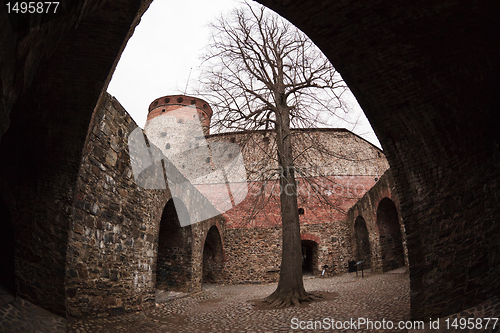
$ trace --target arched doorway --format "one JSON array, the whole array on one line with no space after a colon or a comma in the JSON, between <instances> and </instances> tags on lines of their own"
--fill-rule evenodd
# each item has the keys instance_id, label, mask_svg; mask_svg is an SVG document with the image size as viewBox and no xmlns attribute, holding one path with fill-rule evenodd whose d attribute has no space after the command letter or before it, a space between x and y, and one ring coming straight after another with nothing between
<instances>
[{"instance_id":1,"label":"arched doorway","mask_svg":"<svg viewBox=\"0 0 500 333\"><path fill-rule=\"evenodd\" d=\"M302 248L302 268L303 274L314 274L317 266L317 248L318 244L311 240L301 240Z\"/></svg>"},{"instance_id":2,"label":"arched doorway","mask_svg":"<svg viewBox=\"0 0 500 333\"><path fill-rule=\"evenodd\" d=\"M202 283L210 283L219 282L222 270L223 260L223 246L221 240L220 234L216 226L212 226L209 230L206 237L203 250L203 266Z\"/></svg>"},{"instance_id":3,"label":"arched doorway","mask_svg":"<svg viewBox=\"0 0 500 333\"><path fill-rule=\"evenodd\" d=\"M369 235L365 220L362 216L358 216L355 221L354 227L355 235L356 248L355 257L356 261L364 260L363 264L364 268L371 268L371 248L369 240Z\"/></svg>"},{"instance_id":4,"label":"arched doorway","mask_svg":"<svg viewBox=\"0 0 500 333\"><path fill-rule=\"evenodd\" d=\"M179 215L183 214L187 214L187 210L181 199L173 198L168 201L163 211L160 223L158 242L157 268L156 273L157 289L186 291L189 287L189 283L191 279L192 261L192 248L193 238L191 225L184 227L180 227Z\"/></svg>"},{"instance_id":5,"label":"arched doorway","mask_svg":"<svg viewBox=\"0 0 500 333\"><path fill-rule=\"evenodd\" d=\"M15 250L15 236L10 213L5 202L0 197L0 284L14 295L16 293L15 286L15 266L14 262Z\"/></svg>"},{"instance_id":6,"label":"arched doorway","mask_svg":"<svg viewBox=\"0 0 500 333\"><path fill-rule=\"evenodd\" d=\"M377 223L379 234L379 243L381 256L382 270L386 271L404 266L404 252L398 213L397 209L393 201L386 197L381 200L377 209Z\"/></svg>"}]
</instances>

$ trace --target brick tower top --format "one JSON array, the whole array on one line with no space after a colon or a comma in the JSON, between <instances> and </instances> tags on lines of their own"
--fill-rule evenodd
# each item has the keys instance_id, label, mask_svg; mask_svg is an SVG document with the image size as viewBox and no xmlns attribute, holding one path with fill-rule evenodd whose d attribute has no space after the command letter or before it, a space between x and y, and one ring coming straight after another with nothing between
<instances>
[{"instance_id":1,"label":"brick tower top","mask_svg":"<svg viewBox=\"0 0 500 333\"><path fill-rule=\"evenodd\" d=\"M168 96L164 96L156 99L149 105L148 112L147 122L154 118L172 111L185 107L196 109L203 131L206 136L209 135L209 131L210 123L213 112L209 104L205 101L199 98L182 95L172 95ZM188 122L192 115L187 112L183 116ZM179 118L180 114L176 114L176 117Z\"/></svg>"}]
</instances>

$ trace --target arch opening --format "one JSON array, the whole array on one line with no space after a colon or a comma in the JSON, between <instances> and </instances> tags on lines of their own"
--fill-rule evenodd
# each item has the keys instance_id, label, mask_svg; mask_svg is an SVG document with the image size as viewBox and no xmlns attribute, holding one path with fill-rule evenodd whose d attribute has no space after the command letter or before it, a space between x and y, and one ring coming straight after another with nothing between
<instances>
[{"instance_id":1,"label":"arch opening","mask_svg":"<svg viewBox=\"0 0 500 333\"><path fill-rule=\"evenodd\" d=\"M10 213L8 208L4 200L0 198L0 272L1 270L0 279L0 285L14 295L16 294L15 281L15 235Z\"/></svg>"},{"instance_id":2,"label":"arch opening","mask_svg":"<svg viewBox=\"0 0 500 333\"><path fill-rule=\"evenodd\" d=\"M304 275L310 274L314 274L317 266L318 260L318 252L317 254L318 244L311 240L301 240L302 250L302 271Z\"/></svg>"},{"instance_id":3,"label":"arch opening","mask_svg":"<svg viewBox=\"0 0 500 333\"><path fill-rule=\"evenodd\" d=\"M158 241L157 266L156 273L156 284L158 289L184 291L188 290L192 272L192 248L193 238L191 225L180 227L179 215L187 214L187 210L181 199L173 198L168 201L164 208L160 222Z\"/></svg>"},{"instance_id":4,"label":"arch opening","mask_svg":"<svg viewBox=\"0 0 500 333\"><path fill-rule=\"evenodd\" d=\"M355 255L356 261L364 261L363 265L365 269L366 268L371 268L371 247L369 239L369 233L364 219L362 216L358 216L355 221L354 227L355 233L356 250Z\"/></svg>"},{"instance_id":5,"label":"arch opening","mask_svg":"<svg viewBox=\"0 0 500 333\"><path fill-rule=\"evenodd\" d=\"M213 283L217 282L221 280L221 276L224 256L223 251L223 247L219 231L216 226L212 226L209 230L206 237L204 244L203 251L203 264L202 283Z\"/></svg>"},{"instance_id":6,"label":"arch opening","mask_svg":"<svg viewBox=\"0 0 500 333\"><path fill-rule=\"evenodd\" d=\"M404 251L402 239L401 228L399 221L399 215L396 206L392 200L386 197L381 200L377 209L377 225L379 233L379 242L381 258L382 270L384 272L404 266Z\"/></svg>"}]
</instances>

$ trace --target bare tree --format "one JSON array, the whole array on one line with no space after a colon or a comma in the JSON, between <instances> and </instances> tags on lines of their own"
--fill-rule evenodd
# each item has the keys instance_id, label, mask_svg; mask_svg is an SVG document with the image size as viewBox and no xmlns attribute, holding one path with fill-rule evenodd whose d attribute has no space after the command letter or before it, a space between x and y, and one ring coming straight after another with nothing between
<instances>
[{"instance_id":1,"label":"bare tree","mask_svg":"<svg viewBox=\"0 0 500 333\"><path fill-rule=\"evenodd\" d=\"M315 296L305 292L302 277L302 257L297 198L296 171L292 149L292 129L316 127L332 117L342 118L347 109L341 98L347 88L342 79L319 49L299 30L275 14L264 8L245 3L244 7L234 11L232 15L219 19L213 26L213 37L204 63L206 70L202 73L203 95L213 103L212 128L221 132L258 129L274 133L278 169L273 172L279 179L283 242L281 266L278 287L266 300L272 306L287 306L310 300Z\"/></svg>"}]
</instances>

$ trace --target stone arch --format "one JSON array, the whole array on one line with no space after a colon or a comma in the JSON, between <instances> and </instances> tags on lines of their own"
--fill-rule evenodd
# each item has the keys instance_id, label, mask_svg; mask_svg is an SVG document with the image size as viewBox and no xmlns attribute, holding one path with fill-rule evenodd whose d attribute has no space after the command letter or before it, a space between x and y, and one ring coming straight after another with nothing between
<instances>
[{"instance_id":1,"label":"stone arch","mask_svg":"<svg viewBox=\"0 0 500 333\"><path fill-rule=\"evenodd\" d=\"M402 238L401 228L399 220L399 215L395 204L391 199L384 197L379 203L377 209L377 225L379 237L379 243L381 262L383 271L387 271L393 269L404 266L404 250Z\"/></svg>"},{"instance_id":2,"label":"stone arch","mask_svg":"<svg viewBox=\"0 0 500 333\"><path fill-rule=\"evenodd\" d=\"M202 282L204 283L219 282L221 275L224 256L223 245L221 239L221 235L217 226L214 225L210 227L207 233L203 247L203 265Z\"/></svg>"},{"instance_id":3,"label":"stone arch","mask_svg":"<svg viewBox=\"0 0 500 333\"><path fill-rule=\"evenodd\" d=\"M187 210L183 202L177 198L169 199L166 204L161 217L158 236L158 246L156 276L156 283L158 289L185 291L189 290L192 274L192 260L193 234L191 225L181 227L179 220L179 215L183 214L187 214Z\"/></svg>"},{"instance_id":4,"label":"stone arch","mask_svg":"<svg viewBox=\"0 0 500 333\"><path fill-rule=\"evenodd\" d=\"M355 254L355 261L364 260L363 264L365 268L371 268L371 247L369 239L369 234L366 223L363 217L361 215L356 218L354 223L355 241L355 247L356 245Z\"/></svg>"},{"instance_id":5,"label":"stone arch","mask_svg":"<svg viewBox=\"0 0 500 333\"><path fill-rule=\"evenodd\" d=\"M320 244L321 242L321 240L319 236L312 234L301 234L301 240L309 240L316 243L316 244Z\"/></svg>"},{"instance_id":6,"label":"stone arch","mask_svg":"<svg viewBox=\"0 0 500 333\"><path fill-rule=\"evenodd\" d=\"M1 197L0 200L0 269L2 273L0 275L0 284L10 292L15 295L16 294L15 279L15 238L14 227L12 223L11 215L6 203Z\"/></svg>"}]
</instances>

